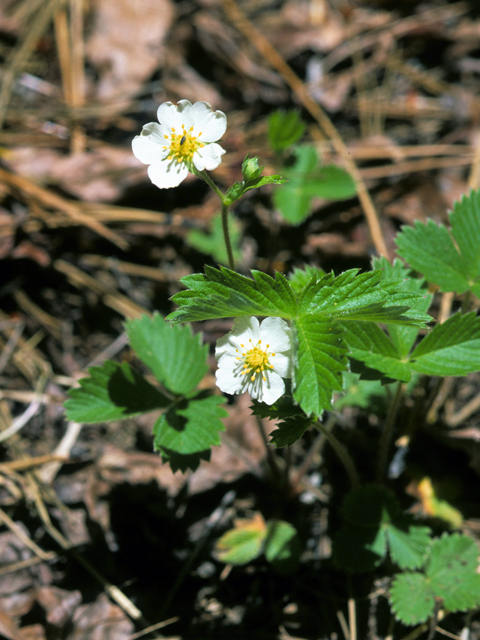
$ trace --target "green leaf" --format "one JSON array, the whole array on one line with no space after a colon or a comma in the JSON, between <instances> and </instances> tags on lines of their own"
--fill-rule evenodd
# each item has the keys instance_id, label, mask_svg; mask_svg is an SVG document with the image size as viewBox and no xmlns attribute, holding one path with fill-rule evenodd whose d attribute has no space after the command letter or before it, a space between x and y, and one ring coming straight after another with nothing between
<instances>
[{"instance_id":1,"label":"green leaf","mask_svg":"<svg viewBox=\"0 0 480 640\"><path fill-rule=\"evenodd\" d=\"M274 152L281 152L298 142L305 132L305 125L302 121L299 112L295 110L286 111L282 110L277 110L270 115L268 119L268 137L270 146Z\"/></svg>"},{"instance_id":2,"label":"green leaf","mask_svg":"<svg viewBox=\"0 0 480 640\"><path fill-rule=\"evenodd\" d=\"M225 245L222 223L222 216L219 214L214 216L211 222L211 233L205 233L199 230L195 229L189 231L185 239L186 243L191 247L205 254L212 256L214 260L221 264L228 264L228 257ZM230 218L229 223L230 236L232 247L233 255L236 262L240 261L241 257L240 247L241 231L240 224L234 218Z\"/></svg>"},{"instance_id":3,"label":"green leaf","mask_svg":"<svg viewBox=\"0 0 480 640\"><path fill-rule=\"evenodd\" d=\"M333 540L333 559L336 566L348 572L357 573L369 572L382 563L386 556L387 550L387 540L385 530L377 526L365 527L349 524L342 527Z\"/></svg>"},{"instance_id":4,"label":"green leaf","mask_svg":"<svg viewBox=\"0 0 480 640\"><path fill-rule=\"evenodd\" d=\"M299 297L310 282L315 278L315 282L325 275L325 271L321 268L309 265L305 265L302 269L295 267L292 272L288 275L288 280L297 297Z\"/></svg>"},{"instance_id":5,"label":"green leaf","mask_svg":"<svg viewBox=\"0 0 480 640\"><path fill-rule=\"evenodd\" d=\"M294 291L284 276L277 272L273 278L259 271L252 271L253 278L248 278L226 268L215 269L207 266L205 270L205 275L199 274L184 277L180 281L190 289L175 294L172 299L179 307L166 318L171 322L195 321L216 318L249 315L268 316L286 318L292 318L296 313L297 303Z\"/></svg>"},{"instance_id":6,"label":"green leaf","mask_svg":"<svg viewBox=\"0 0 480 640\"><path fill-rule=\"evenodd\" d=\"M310 214L310 203L313 196L328 199L346 199L356 194L356 187L352 178L345 170L333 165L318 167L318 157L315 148L306 144L295 149L296 156L294 165L290 167L284 167L283 174L289 179L289 183L274 194L275 205L280 209L285 219L292 224L296 225L301 223Z\"/></svg>"},{"instance_id":7,"label":"green leaf","mask_svg":"<svg viewBox=\"0 0 480 640\"><path fill-rule=\"evenodd\" d=\"M444 534L432 544L430 559L426 568L426 575L430 582L433 593L438 597L443 599L444 608L451 612L464 611L480 606L480 576L477 572L479 557L479 550L474 541L465 535L458 533Z\"/></svg>"},{"instance_id":8,"label":"green leaf","mask_svg":"<svg viewBox=\"0 0 480 640\"><path fill-rule=\"evenodd\" d=\"M352 490L347 494L342 505L342 515L346 522L359 526L370 527L379 527L382 522L389 522L400 514L400 508L398 502L392 493L383 487L375 485L366 485Z\"/></svg>"},{"instance_id":9,"label":"green leaf","mask_svg":"<svg viewBox=\"0 0 480 640\"><path fill-rule=\"evenodd\" d=\"M71 389L68 393L70 399L65 402L65 407L68 419L86 423L96 423L117 420L154 410L164 408L171 404L171 400L150 384L126 362L121 364L111 361L106 361L102 366L89 368L89 377L79 380L80 388Z\"/></svg>"},{"instance_id":10,"label":"green leaf","mask_svg":"<svg viewBox=\"0 0 480 640\"><path fill-rule=\"evenodd\" d=\"M469 195L463 197L460 202L456 202L450 217L452 237L446 227L429 220L426 224L416 221L414 227L404 227L396 240L400 255L415 269L424 275L426 279L440 286L443 291L454 291L460 294L470 289L478 296L480 292L480 191L471 191Z\"/></svg>"},{"instance_id":11,"label":"green leaf","mask_svg":"<svg viewBox=\"0 0 480 640\"><path fill-rule=\"evenodd\" d=\"M267 533L267 528L263 517L258 513L251 519L240 519L235 522L235 528L228 531L215 543L215 555L217 559L223 562L235 565L242 565L250 562L262 553Z\"/></svg>"},{"instance_id":12,"label":"green leaf","mask_svg":"<svg viewBox=\"0 0 480 640\"><path fill-rule=\"evenodd\" d=\"M377 370L389 378L406 382L409 381L412 375L408 363L403 361L395 346L385 333L375 323L364 323L350 322L345 324L345 331L344 338L350 349L350 356L363 362L369 367Z\"/></svg>"},{"instance_id":13,"label":"green leaf","mask_svg":"<svg viewBox=\"0 0 480 640\"><path fill-rule=\"evenodd\" d=\"M420 343L413 352L410 358L410 365L413 370L427 375L448 376L457 376L480 370L480 318L472 312L464 315L458 313L452 316L444 323L436 326Z\"/></svg>"},{"instance_id":14,"label":"green leaf","mask_svg":"<svg viewBox=\"0 0 480 640\"><path fill-rule=\"evenodd\" d=\"M330 320L311 315L304 315L294 321L298 344L296 378L296 388L294 392L295 399L307 415L320 416L324 409L330 409L333 391L342 389L342 372L347 370L346 346L342 338L342 331L340 326Z\"/></svg>"},{"instance_id":15,"label":"green leaf","mask_svg":"<svg viewBox=\"0 0 480 640\"><path fill-rule=\"evenodd\" d=\"M435 598L426 577L421 573L413 572L415 573L408 572L395 576L390 591L390 599L392 611L397 619L405 625L416 625L424 622L433 615L435 604Z\"/></svg>"},{"instance_id":16,"label":"green leaf","mask_svg":"<svg viewBox=\"0 0 480 640\"><path fill-rule=\"evenodd\" d=\"M334 406L334 410L340 412L345 407L355 406L365 409L370 409L372 413L382 416L385 413L386 395L385 387L377 380L368 380L360 379L359 375L349 372L344 373L344 387L343 394L335 398Z\"/></svg>"},{"instance_id":17,"label":"green leaf","mask_svg":"<svg viewBox=\"0 0 480 640\"><path fill-rule=\"evenodd\" d=\"M292 397L289 381L287 379L286 384L286 392L274 403L270 405L260 402L254 400L251 407L253 415L268 419L282 420L277 425L277 429L270 433L271 440L278 449L285 446L290 446L301 437L306 430L312 423L312 418L306 415Z\"/></svg>"},{"instance_id":18,"label":"green leaf","mask_svg":"<svg viewBox=\"0 0 480 640\"><path fill-rule=\"evenodd\" d=\"M313 421L311 417L303 416L287 417L277 424L277 429L276 429L270 433L271 440L277 448L289 447L302 437L305 432L311 425Z\"/></svg>"},{"instance_id":19,"label":"green leaf","mask_svg":"<svg viewBox=\"0 0 480 640\"><path fill-rule=\"evenodd\" d=\"M155 449L161 452L165 449L183 455L190 455L205 451L211 446L220 444L219 432L225 429L221 419L227 416L227 412L220 405L225 404L225 398L218 396L211 396L202 392L195 397L181 400L173 406L157 420L153 428Z\"/></svg>"},{"instance_id":20,"label":"green leaf","mask_svg":"<svg viewBox=\"0 0 480 640\"><path fill-rule=\"evenodd\" d=\"M268 523L264 550L266 558L275 568L278 571L285 574L291 573L297 568L300 554L300 546L296 530L290 523L280 520L276 520Z\"/></svg>"},{"instance_id":21,"label":"green leaf","mask_svg":"<svg viewBox=\"0 0 480 640\"><path fill-rule=\"evenodd\" d=\"M423 566L428 548L431 542L431 530L427 527L412 525L410 518L397 518L395 521L387 525L387 530L389 550L392 560L402 569L416 569Z\"/></svg>"},{"instance_id":22,"label":"green leaf","mask_svg":"<svg viewBox=\"0 0 480 640\"><path fill-rule=\"evenodd\" d=\"M313 313L346 321L382 322L388 324L402 324L422 327L431 320L431 316L409 308L423 297L420 293L401 289L402 280L387 280L380 282L383 272L379 270L358 274L357 268L347 271L336 277L332 274L328 274L319 280L310 282L305 289L299 301L299 314L308 313Z\"/></svg>"},{"instance_id":23,"label":"green leaf","mask_svg":"<svg viewBox=\"0 0 480 640\"><path fill-rule=\"evenodd\" d=\"M381 281L386 280L403 279L402 290L408 289L420 293L423 297L414 304L413 309L421 312L426 313L430 307L433 297L428 291L425 279L416 277L410 269L406 267L402 261L396 259L392 265L385 257L378 258L374 257L373 262L374 269L382 269L382 276ZM406 357L409 353L418 335L419 331L417 327L410 327L390 324L388 327L388 332L400 358Z\"/></svg>"},{"instance_id":24,"label":"green leaf","mask_svg":"<svg viewBox=\"0 0 480 640\"><path fill-rule=\"evenodd\" d=\"M211 449L209 449L192 454L181 454L163 447L160 450L162 460L166 463L168 462L173 473L180 471L184 473L189 470L195 471L199 466L202 460L209 462L211 457Z\"/></svg>"},{"instance_id":25,"label":"green leaf","mask_svg":"<svg viewBox=\"0 0 480 640\"><path fill-rule=\"evenodd\" d=\"M192 335L190 327L170 327L158 313L151 317L145 315L126 323L126 331L131 345L139 357L151 370L155 376L167 389L176 394L187 395L196 387L207 371L208 367L206 361L208 350L208 345L201 345L201 335Z\"/></svg>"}]
</instances>

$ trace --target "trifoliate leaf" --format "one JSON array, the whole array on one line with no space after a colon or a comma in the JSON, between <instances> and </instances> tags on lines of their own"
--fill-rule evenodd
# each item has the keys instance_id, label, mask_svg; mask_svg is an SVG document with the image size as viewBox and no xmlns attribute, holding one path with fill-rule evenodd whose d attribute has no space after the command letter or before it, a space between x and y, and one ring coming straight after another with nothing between
<instances>
[{"instance_id":1,"label":"trifoliate leaf","mask_svg":"<svg viewBox=\"0 0 480 640\"><path fill-rule=\"evenodd\" d=\"M202 392L195 397L179 401L158 419L153 428L155 449L160 451L164 449L183 455L189 455L204 451L211 446L220 444L219 432L225 430L221 418L227 417L227 412L220 406L225 402L225 398L218 396L210 396Z\"/></svg>"},{"instance_id":2,"label":"trifoliate leaf","mask_svg":"<svg viewBox=\"0 0 480 640\"><path fill-rule=\"evenodd\" d=\"M298 225L309 215L311 200L314 196L331 200L346 199L352 197L356 192L355 182L347 172L339 167L332 165L319 167L317 153L314 147L303 145L295 149L296 160L292 166L283 168L283 175L289 180L288 184L274 193L274 203L280 210L284 218L293 225Z\"/></svg>"},{"instance_id":3,"label":"trifoliate leaf","mask_svg":"<svg viewBox=\"0 0 480 640\"><path fill-rule=\"evenodd\" d=\"M176 394L187 395L196 387L207 371L206 359L208 350L208 345L201 345L201 338L199 334L193 336L190 327L170 327L158 313L151 317L145 315L126 323L126 331L132 347L136 352L138 356L151 370L155 376L167 389Z\"/></svg>"},{"instance_id":4,"label":"trifoliate leaf","mask_svg":"<svg viewBox=\"0 0 480 640\"><path fill-rule=\"evenodd\" d=\"M415 269L425 276L427 280L436 284L444 291L454 291L461 294L469 289L478 296L480 291L480 191L471 191L469 195L463 197L460 202L456 202L450 217L452 237L446 227L429 220L426 224L416 221L414 227L404 227L396 240L400 255Z\"/></svg>"},{"instance_id":5,"label":"trifoliate leaf","mask_svg":"<svg viewBox=\"0 0 480 640\"><path fill-rule=\"evenodd\" d=\"M211 220L211 233L205 233L197 229L190 230L187 234L185 241L189 246L203 253L211 256L217 262L224 265L228 264L228 257L225 245L222 222L222 217L219 213ZM233 217L229 221L229 227L233 256L237 263L241 257L240 247L241 231L240 224Z\"/></svg>"},{"instance_id":6,"label":"trifoliate leaf","mask_svg":"<svg viewBox=\"0 0 480 640\"><path fill-rule=\"evenodd\" d=\"M442 598L445 609L451 612L468 610L480 606L480 577L478 573L479 559L479 549L473 540L465 535L458 533L444 534L433 542L429 560L426 567L426 576L430 582L431 588L436 597Z\"/></svg>"},{"instance_id":7,"label":"trifoliate leaf","mask_svg":"<svg viewBox=\"0 0 480 640\"><path fill-rule=\"evenodd\" d=\"M337 323L312 315L304 315L295 320L294 325L296 332L298 344L296 378L296 387L294 393L294 397L306 414L320 415L324 409L330 409L333 391L339 391L342 387L342 372L347 370L346 346L342 338L342 331Z\"/></svg>"},{"instance_id":8,"label":"trifoliate leaf","mask_svg":"<svg viewBox=\"0 0 480 640\"><path fill-rule=\"evenodd\" d=\"M180 281L189 289L175 294L172 299L179 307L166 318L171 322L181 322L247 315L270 316L285 318L291 318L296 314L297 302L293 289L283 275L276 273L274 278L258 271L252 271L253 278L248 278L224 267L217 269L206 266L205 275L199 274L184 277Z\"/></svg>"},{"instance_id":9,"label":"trifoliate leaf","mask_svg":"<svg viewBox=\"0 0 480 640\"><path fill-rule=\"evenodd\" d=\"M428 581L424 574L416 572L408 572L395 576L390 591L390 601L392 610L396 618L405 625L416 625L425 621L433 614L435 605L435 598Z\"/></svg>"},{"instance_id":10,"label":"trifoliate leaf","mask_svg":"<svg viewBox=\"0 0 480 640\"><path fill-rule=\"evenodd\" d=\"M254 517L250 519L240 519L235 522L235 528L228 531L215 543L215 555L217 559L223 562L235 565L242 565L250 562L262 553L264 544L267 534L267 526L261 514L256 513Z\"/></svg>"},{"instance_id":11,"label":"trifoliate leaf","mask_svg":"<svg viewBox=\"0 0 480 640\"><path fill-rule=\"evenodd\" d=\"M410 366L412 370L428 375L447 376L457 376L480 370L480 318L473 312L463 315L459 313L455 314L442 324L436 326L417 346L410 357Z\"/></svg>"},{"instance_id":12,"label":"trifoliate leaf","mask_svg":"<svg viewBox=\"0 0 480 640\"><path fill-rule=\"evenodd\" d=\"M89 377L79 380L80 388L72 389L68 392L70 399L65 402L65 407L68 419L86 423L95 423L121 419L169 406L173 402L145 380L143 376L130 367L128 363L121 364L111 361L107 361L101 366L89 368Z\"/></svg>"},{"instance_id":13,"label":"trifoliate leaf","mask_svg":"<svg viewBox=\"0 0 480 640\"><path fill-rule=\"evenodd\" d=\"M305 125L301 119L298 111L294 110L287 111L281 110L277 110L270 115L268 119L268 137L270 146L274 152L281 152L297 142L303 136L305 129Z\"/></svg>"}]
</instances>

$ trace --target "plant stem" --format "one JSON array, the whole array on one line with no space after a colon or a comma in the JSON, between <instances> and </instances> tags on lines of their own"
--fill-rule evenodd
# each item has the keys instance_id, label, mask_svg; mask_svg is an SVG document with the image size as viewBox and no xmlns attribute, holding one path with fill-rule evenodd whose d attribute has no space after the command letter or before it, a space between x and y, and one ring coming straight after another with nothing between
<instances>
[{"instance_id":1,"label":"plant stem","mask_svg":"<svg viewBox=\"0 0 480 640\"><path fill-rule=\"evenodd\" d=\"M234 270L234 260L229 231L228 218L228 205L222 204L222 225L224 237L225 244L227 252L229 264L230 269Z\"/></svg>"},{"instance_id":2,"label":"plant stem","mask_svg":"<svg viewBox=\"0 0 480 640\"><path fill-rule=\"evenodd\" d=\"M384 477L387 465L389 451L393 435L395 422L402 393L402 384L399 380L396 385L395 394L389 406L382 435L380 441L379 460L377 474L377 481L382 483Z\"/></svg>"},{"instance_id":3,"label":"plant stem","mask_svg":"<svg viewBox=\"0 0 480 640\"><path fill-rule=\"evenodd\" d=\"M221 190L217 187L205 170L196 172L196 175L204 180L217 195L220 199L222 203L222 225L224 238L228 259L230 269L234 270L234 261L228 223L228 206L225 202L225 196Z\"/></svg>"},{"instance_id":4,"label":"plant stem","mask_svg":"<svg viewBox=\"0 0 480 640\"><path fill-rule=\"evenodd\" d=\"M353 488L359 487L359 478L353 461L345 446L319 421L317 421L314 426L321 432L332 447L343 465L348 475Z\"/></svg>"}]
</instances>

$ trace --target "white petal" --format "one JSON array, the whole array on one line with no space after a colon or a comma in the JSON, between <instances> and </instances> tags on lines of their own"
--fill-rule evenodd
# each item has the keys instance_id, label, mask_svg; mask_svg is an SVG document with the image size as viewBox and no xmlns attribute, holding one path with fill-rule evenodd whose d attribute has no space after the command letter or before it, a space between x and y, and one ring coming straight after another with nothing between
<instances>
[{"instance_id":1,"label":"white petal","mask_svg":"<svg viewBox=\"0 0 480 640\"><path fill-rule=\"evenodd\" d=\"M189 105L191 109L191 104L187 101L180 101L183 102L188 102L188 105L175 105L171 102L167 102L160 105L157 111L157 117L160 123L166 127L169 133L171 133L173 127L177 133L180 133L183 120L181 110L185 110Z\"/></svg>"},{"instance_id":2,"label":"white petal","mask_svg":"<svg viewBox=\"0 0 480 640\"><path fill-rule=\"evenodd\" d=\"M278 352L290 351L292 344L291 330L288 324L280 318L274 317L269 317L262 321L260 332L260 336L263 342L270 344L271 351Z\"/></svg>"},{"instance_id":3,"label":"white petal","mask_svg":"<svg viewBox=\"0 0 480 640\"><path fill-rule=\"evenodd\" d=\"M227 124L227 119L225 114L220 111L213 111L210 105L205 102L196 102L193 106L195 125L194 133L197 135L201 134L198 138L204 142L216 142L222 137L226 130Z\"/></svg>"},{"instance_id":4,"label":"white petal","mask_svg":"<svg viewBox=\"0 0 480 640\"><path fill-rule=\"evenodd\" d=\"M261 383L261 387L259 384L258 388L248 389L252 397L269 405L273 404L276 400L284 394L285 390L285 385L281 377L273 372L267 372L266 375L267 380L263 381L260 377Z\"/></svg>"},{"instance_id":5,"label":"white petal","mask_svg":"<svg viewBox=\"0 0 480 640\"><path fill-rule=\"evenodd\" d=\"M148 169L148 175L153 184L160 188L172 188L177 186L188 176L188 169L183 163L179 163L163 160L162 161L151 164Z\"/></svg>"},{"instance_id":6,"label":"white petal","mask_svg":"<svg viewBox=\"0 0 480 640\"><path fill-rule=\"evenodd\" d=\"M283 353L276 352L276 355L270 358L270 364L273 364L274 368L273 371L277 374L283 378L292 378L292 359L289 352Z\"/></svg>"},{"instance_id":7,"label":"white petal","mask_svg":"<svg viewBox=\"0 0 480 640\"><path fill-rule=\"evenodd\" d=\"M235 318L233 327L230 333L238 337L243 341L251 338L253 341L257 341L259 337L259 322L257 318L253 316L241 316L236 318Z\"/></svg>"},{"instance_id":8,"label":"white petal","mask_svg":"<svg viewBox=\"0 0 480 640\"><path fill-rule=\"evenodd\" d=\"M210 170L216 169L221 164L221 156L226 152L220 145L213 143L205 146L196 151L193 156L193 161L196 168L200 171L205 169Z\"/></svg>"},{"instance_id":9,"label":"white petal","mask_svg":"<svg viewBox=\"0 0 480 640\"><path fill-rule=\"evenodd\" d=\"M132 142L132 147L133 153L143 164L150 164L160 160L169 152L161 148L166 145L166 141L161 132L161 126L155 123L149 123L143 127L141 134L136 136Z\"/></svg>"},{"instance_id":10,"label":"white petal","mask_svg":"<svg viewBox=\"0 0 480 640\"><path fill-rule=\"evenodd\" d=\"M221 368L219 367L216 372L217 385L223 392L231 394L241 393L245 391L247 382L246 377L235 372L230 368Z\"/></svg>"}]
</instances>

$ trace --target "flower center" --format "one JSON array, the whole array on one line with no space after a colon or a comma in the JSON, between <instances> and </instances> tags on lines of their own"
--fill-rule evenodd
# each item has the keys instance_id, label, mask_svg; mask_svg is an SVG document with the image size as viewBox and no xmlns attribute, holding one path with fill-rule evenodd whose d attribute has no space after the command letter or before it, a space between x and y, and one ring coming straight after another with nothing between
<instances>
[{"instance_id":1,"label":"flower center","mask_svg":"<svg viewBox=\"0 0 480 640\"><path fill-rule=\"evenodd\" d=\"M263 381L267 380L263 372L266 369L272 369L275 367L269 362L269 358L275 356L275 353L268 353L269 343L264 350L261 346L261 340L258 341L256 345L253 345L251 338L249 341L249 348L242 344L240 345L242 349L241 357L237 357L237 360L243 360L243 370L242 375L252 372L251 381L254 381L256 374L262 374Z\"/></svg>"},{"instance_id":2,"label":"flower center","mask_svg":"<svg viewBox=\"0 0 480 640\"><path fill-rule=\"evenodd\" d=\"M193 126L187 131L182 123L182 130L178 134L173 126L172 129L172 134L163 136L171 143L163 147L164 150L169 150L169 154L167 157L167 161L176 160L177 163L184 163L190 166L194 154L198 149L205 146L205 144L197 139L201 136L201 132L197 135L193 135Z\"/></svg>"}]
</instances>

